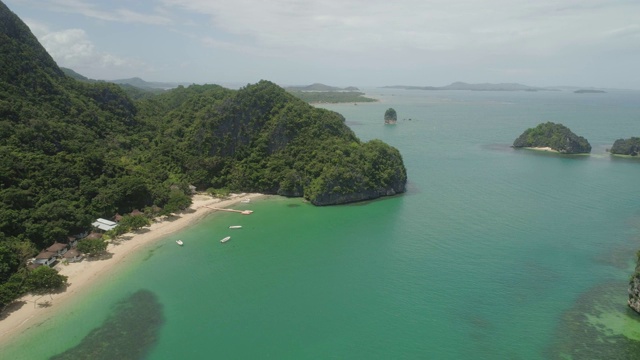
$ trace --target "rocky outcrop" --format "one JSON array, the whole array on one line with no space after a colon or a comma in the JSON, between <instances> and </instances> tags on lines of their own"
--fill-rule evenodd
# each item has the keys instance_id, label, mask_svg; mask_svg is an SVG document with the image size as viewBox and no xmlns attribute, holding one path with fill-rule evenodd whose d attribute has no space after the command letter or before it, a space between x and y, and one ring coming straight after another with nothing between
<instances>
[{"instance_id":1,"label":"rocky outcrop","mask_svg":"<svg viewBox=\"0 0 640 360\"><path fill-rule=\"evenodd\" d=\"M513 148L532 147L548 147L561 153L570 154L575 154L590 153L592 147L586 139L573 133L570 129L561 124L557 124L550 122L540 124L534 128L528 129L515 140L513 144Z\"/></svg>"},{"instance_id":2,"label":"rocky outcrop","mask_svg":"<svg viewBox=\"0 0 640 360\"><path fill-rule=\"evenodd\" d=\"M628 294L629 297L628 302L629 307L640 314L640 257L638 260L638 265L637 265L634 273L630 279L629 283Z\"/></svg>"},{"instance_id":3,"label":"rocky outcrop","mask_svg":"<svg viewBox=\"0 0 640 360\"><path fill-rule=\"evenodd\" d=\"M396 124L397 122L397 114L395 110L396 109L390 108L388 109L387 109L384 115L384 123L387 124Z\"/></svg>"},{"instance_id":4,"label":"rocky outcrop","mask_svg":"<svg viewBox=\"0 0 640 360\"><path fill-rule=\"evenodd\" d=\"M619 139L615 141L611 149L609 150L611 154L617 155L621 155L636 156L640 153L640 138L636 137L632 137L628 139Z\"/></svg>"},{"instance_id":5,"label":"rocky outcrop","mask_svg":"<svg viewBox=\"0 0 640 360\"><path fill-rule=\"evenodd\" d=\"M399 181L390 187L385 189L369 190L365 190L343 194L337 193L322 193L310 202L315 205L319 206L343 204L356 202L375 199L385 196L391 196L406 192L406 182Z\"/></svg>"}]
</instances>

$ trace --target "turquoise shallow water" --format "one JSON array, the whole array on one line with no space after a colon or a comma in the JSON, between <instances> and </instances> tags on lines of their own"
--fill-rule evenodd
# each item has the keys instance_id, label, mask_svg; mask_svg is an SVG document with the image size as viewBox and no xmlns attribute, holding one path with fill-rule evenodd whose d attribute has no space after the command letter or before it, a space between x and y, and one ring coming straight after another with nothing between
<instances>
[{"instance_id":1,"label":"turquoise shallow water","mask_svg":"<svg viewBox=\"0 0 640 360\"><path fill-rule=\"evenodd\" d=\"M575 358L626 358L637 349L640 331L637 317L625 309L626 281L633 268L634 252L640 248L639 161L611 158L604 150L618 138L640 135L640 95L637 91L578 95L567 92L510 93L504 92L435 92L371 89L369 93L382 99L381 103L324 106L343 114L355 133L364 140L379 138L397 147L402 152L409 175L409 192L401 196L355 205L317 208L296 199L273 198L242 205L255 211L253 215L216 214L179 234L172 235L143 252L85 297L72 300L68 313L38 326L1 353L8 358L45 359L75 346L116 310L115 304L143 289L154 295L160 305L139 319L154 325L155 342L144 353L145 359L208 358L331 358L544 359L571 356ZM523 131L544 121L561 122L590 141L594 149L591 156L570 157L509 148L510 143ZM381 125L386 108L394 106L400 119L395 127ZM223 246L218 239L231 234L233 239ZM174 245L177 237L186 241L183 249ZM227 230L228 225L244 225L240 230ZM115 335L110 346L119 346Z\"/></svg>"}]
</instances>

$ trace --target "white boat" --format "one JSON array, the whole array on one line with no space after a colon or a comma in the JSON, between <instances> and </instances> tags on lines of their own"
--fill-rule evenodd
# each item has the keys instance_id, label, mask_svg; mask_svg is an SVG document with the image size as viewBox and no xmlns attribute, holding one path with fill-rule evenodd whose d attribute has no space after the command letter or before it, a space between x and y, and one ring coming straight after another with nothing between
<instances>
[{"instance_id":1,"label":"white boat","mask_svg":"<svg viewBox=\"0 0 640 360\"><path fill-rule=\"evenodd\" d=\"M241 200L241 203L250 203L251 199L249 198Z\"/></svg>"},{"instance_id":2,"label":"white boat","mask_svg":"<svg viewBox=\"0 0 640 360\"><path fill-rule=\"evenodd\" d=\"M226 237L220 240L221 243L224 243L228 241L228 239L229 241L231 237L229 236Z\"/></svg>"},{"instance_id":3,"label":"white boat","mask_svg":"<svg viewBox=\"0 0 640 360\"><path fill-rule=\"evenodd\" d=\"M176 240L176 242L179 246L183 246L183 244L184 244L182 240Z\"/></svg>"},{"instance_id":4,"label":"white boat","mask_svg":"<svg viewBox=\"0 0 640 360\"><path fill-rule=\"evenodd\" d=\"M239 225L233 225L228 227L230 228L228 229L239 229L243 227Z\"/></svg>"}]
</instances>

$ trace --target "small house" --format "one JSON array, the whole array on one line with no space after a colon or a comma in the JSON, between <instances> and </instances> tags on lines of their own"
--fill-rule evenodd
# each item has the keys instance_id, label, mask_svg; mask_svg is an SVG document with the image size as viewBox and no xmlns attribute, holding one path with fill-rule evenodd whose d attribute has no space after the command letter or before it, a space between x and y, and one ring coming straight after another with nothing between
<instances>
[{"instance_id":1,"label":"small house","mask_svg":"<svg viewBox=\"0 0 640 360\"><path fill-rule=\"evenodd\" d=\"M42 252L35 257L34 264L45 265L50 266L56 262L57 258L57 254L56 252L52 252L45 250L42 251Z\"/></svg>"},{"instance_id":2,"label":"small house","mask_svg":"<svg viewBox=\"0 0 640 360\"><path fill-rule=\"evenodd\" d=\"M134 209L130 214L130 216L135 216L144 215L144 213L137 209Z\"/></svg>"},{"instance_id":3,"label":"small house","mask_svg":"<svg viewBox=\"0 0 640 360\"><path fill-rule=\"evenodd\" d=\"M75 249L71 249L64 254L63 258L67 261L71 263L72 262L78 262L82 260L84 256L84 255Z\"/></svg>"},{"instance_id":4,"label":"small house","mask_svg":"<svg viewBox=\"0 0 640 360\"><path fill-rule=\"evenodd\" d=\"M92 232L92 233L85 237L85 239L93 240L94 239L98 239L102 238L102 234L96 232Z\"/></svg>"},{"instance_id":5,"label":"small house","mask_svg":"<svg viewBox=\"0 0 640 360\"><path fill-rule=\"evenodd\" d=\"M61 256L66 253L69 248L68 244L65 244L56 242L45 250L48 252L56 253L56 256Z\"/></svg>"},{"instance_id":6,"label":"small house","mask_svg":"<svg viewBox=\"0 0 640 360\"><path fill-rule=\"evenodd\" d=\"M92 226L104 232L111 230L117 226L116 222L101 218L98 218L94 223L93 221Z\"/></svg>"}]
</instances>

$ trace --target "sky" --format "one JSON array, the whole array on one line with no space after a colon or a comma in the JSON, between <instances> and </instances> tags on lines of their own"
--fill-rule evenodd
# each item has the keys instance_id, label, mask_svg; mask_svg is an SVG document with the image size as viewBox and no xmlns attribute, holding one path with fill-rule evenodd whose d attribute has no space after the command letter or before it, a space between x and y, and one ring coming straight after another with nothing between
<instances>
[{"instance_id":1,"label":"sky","mask_svg":"<svg viewBox=\"0 0 640 360\"><path fill-rule=\"evenodd\" d=\"M1 0L23 20L59 65L70 68L89 78L108 80L138 77L148 81L229 84L248 84L264 79L283 85L306 85L317 82L335 86L379 86L392 85L443 86L456 81L472 83L519 83L534 86L565 86L640 89L640 0L268 0Z\"/></svg>"}]
</instances>

